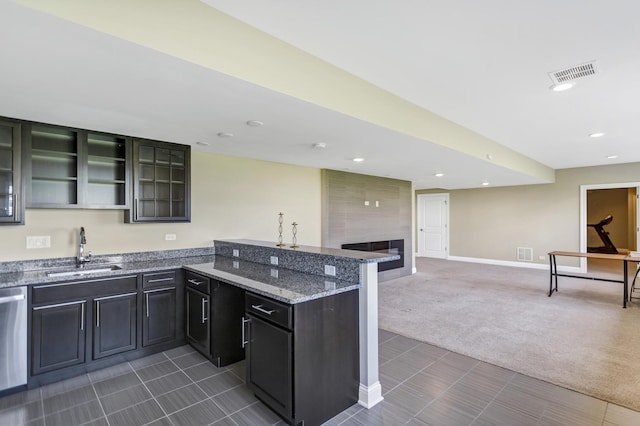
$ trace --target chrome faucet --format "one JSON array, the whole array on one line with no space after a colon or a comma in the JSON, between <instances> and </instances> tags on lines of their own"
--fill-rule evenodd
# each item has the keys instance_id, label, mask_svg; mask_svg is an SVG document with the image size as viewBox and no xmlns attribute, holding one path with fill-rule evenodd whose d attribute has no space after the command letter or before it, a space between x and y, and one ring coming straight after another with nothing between
<instances>
[{"instance_id":1,"label":"chrome faucet","mask_svg":"<svg viewBox=\"0 0 640 426\"><path fill-rule=\"evenodd\" d=\"M77 256L76 261L76 267L83 267L87 263L91 261L92 255L91 251L87 256L84 256L84 246L86 243L85 231L84 227L80 227L79 244Z\"/></svg>"}]
</instances>

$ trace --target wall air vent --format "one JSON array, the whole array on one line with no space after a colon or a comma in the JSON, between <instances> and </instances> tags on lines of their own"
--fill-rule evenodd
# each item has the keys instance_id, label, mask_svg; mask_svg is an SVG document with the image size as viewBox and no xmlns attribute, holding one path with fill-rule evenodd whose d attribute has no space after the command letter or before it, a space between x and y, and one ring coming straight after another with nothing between
<instances>
[{"instance_id":1,"label":"wall air vent","mask_svg":"<svg viewBox=\"0 0 640 426\"><path fill-rule=\"evenodd\" d=\"M520 261L524 261L529 262L533 261L533 249L531 248L519 247L517 249L517 260Z\"/></svg>"},{"instance_id":2,"label":"wall air vent","mask_svg":"<svg viewBox=\"0 0 640 426\"><path fill-rule=\"evenodd\" d=\"M554 83L554 84L558 84L583 78L592 76L598 73L595 61L591 61L586 63L567 68L562 69L548 73L550 77Z\"/></svg>"}]
</instances>

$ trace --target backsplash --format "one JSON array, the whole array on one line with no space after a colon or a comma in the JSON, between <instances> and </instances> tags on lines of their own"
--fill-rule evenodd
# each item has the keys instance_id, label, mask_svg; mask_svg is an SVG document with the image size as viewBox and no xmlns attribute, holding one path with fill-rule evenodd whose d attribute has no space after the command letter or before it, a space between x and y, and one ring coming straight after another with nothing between
<instances>
[{"instance_id":1,"label":"backsplash","mask_svg":"<svg viewBox=\"0 0 640 426\"><path fill-rule=\"evenodd\" d=\"M400 257L396 255L383 255L374 253L304 246L294 249L287 247L278 247L273 243L249 240L214 240L215 254L219 255L257 263L276 266L271 260L277 258L277 266L283 268L310 274L318 275L356 283L360 281L360 264L365 263L376 263L382 261L396 260ZM334 271L334 275L325 273L327 266ZM237 256L235 256L234 250L237 250Z\"/></svg>"}]
</instances>

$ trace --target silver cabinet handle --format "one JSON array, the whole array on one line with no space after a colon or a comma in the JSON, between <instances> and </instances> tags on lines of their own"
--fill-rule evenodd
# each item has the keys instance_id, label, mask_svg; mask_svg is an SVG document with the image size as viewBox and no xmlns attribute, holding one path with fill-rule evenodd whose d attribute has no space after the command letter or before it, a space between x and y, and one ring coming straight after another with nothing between
<instances>
[{"instance_id":1,"label":"silver cabinet handle","mask_svg":"<svg viewBox=\"0 0 640 426\"><path fill-rule=\"evenodd\" d=\"M146 317L149 318L149 292L145 293L145 297L146 313Z\"/></svg>"},{"instance_id":2,"label":"silver cabinet handle","mask_svg":"<svg viewBox=\"0 0 640 426\"><path fill-rule=\"evenodd\" d=\"M85 308L85 304L83 301L81 304L81 331L84 331L84 326Z\"/></svg>"},{"instance_id":3,"label":"silver cabinet handle","mask_svg":"<svg viewBox=\"0 0 640 426\"><path fill-rule=\"evenodd\" d=\"M193 284L197 286L199 286L199 285L204 283L204 281L198 281L194 279L189 279L188 282Z\"/></svg>"},{"instance_id":4,"label":"silver cabinet handle","mask_svg":"<svg viewBox=\"0 0 640 426\"><path fill-rule=\"evenodd\" d=\"M251 305L252 308L263 313L270 315L276 311L277 310L268 310L262 307L264 306L260 305Z\"/></svg>"},{"instance_id":5,"label":"silver cabinet handle","mask_svg":"<svg viewBox=\"0 0 640 426\"><path fill-rule=\"evenodd\" d=\"M206 316L205 310L205 306L208 301L206 298L202 298L202 323L204 324L208 319Z\"/></svg>"},{"instance_id":6,"label":"silver cabinet handle","mask_svg":"<svg viewBox=\"0 0 640 426\"><path fill-rule=\"evenodd\" d=\"M100 312L100 301L96 300L96 327L99 328Z\"/></svg>"},{"instance_id":7,"label":"silver cabinet handle","mask_svg":"<svg viewBox=\"0 0 640 426\"><path fill-rule=\"evenodd\" d=\"M0 298L0 304L7 303L24 300L25 298L26 297L22 294L18 294L20 295L14 295Z\"/></svg>"},{"instance_id":8,"label":"silver cabinet handle","mask_svg":"<svg viewBox=\"0 0 640 426\"><path fill-rule=\"evenodd\" d=\"M242 342L242 348L246 348L245 347L249 342L250 341L246 340L245 333L245 324L249 323L250 321L250 319L245 319L244 315L242 318L242 332L241 336Z\"/></svg>"},{"instance_id":9,"label":"silver cabinet handle","mask_svg":"<svg viewBox=\"0 0 640 426\"><path fill-rule=\"evenodd\" d=\"M153 283L169 281L173 281L175 279L172 277L168 278L152 279L151 279L146 282L151 283Z\"/></svg>"}]
</instances>

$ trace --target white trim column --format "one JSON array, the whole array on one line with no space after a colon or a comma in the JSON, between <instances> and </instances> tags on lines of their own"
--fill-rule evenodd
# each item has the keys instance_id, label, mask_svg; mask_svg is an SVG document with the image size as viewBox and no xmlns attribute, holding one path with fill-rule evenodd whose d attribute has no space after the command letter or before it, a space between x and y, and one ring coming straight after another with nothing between
<instances>
[{"instance_id":1,"label":"white trim column","mask_svg":"<svg viewBox=\"0 0 640 426\"><path fill-rule=\"evenodd\" d=\"M360 268L360 277L362 285L359 295L360 370L359 404L367 408L371 408L383 400L381 386L379 380L378 351L378 263L361 263Z\"/></svg>"}]
</instances>

